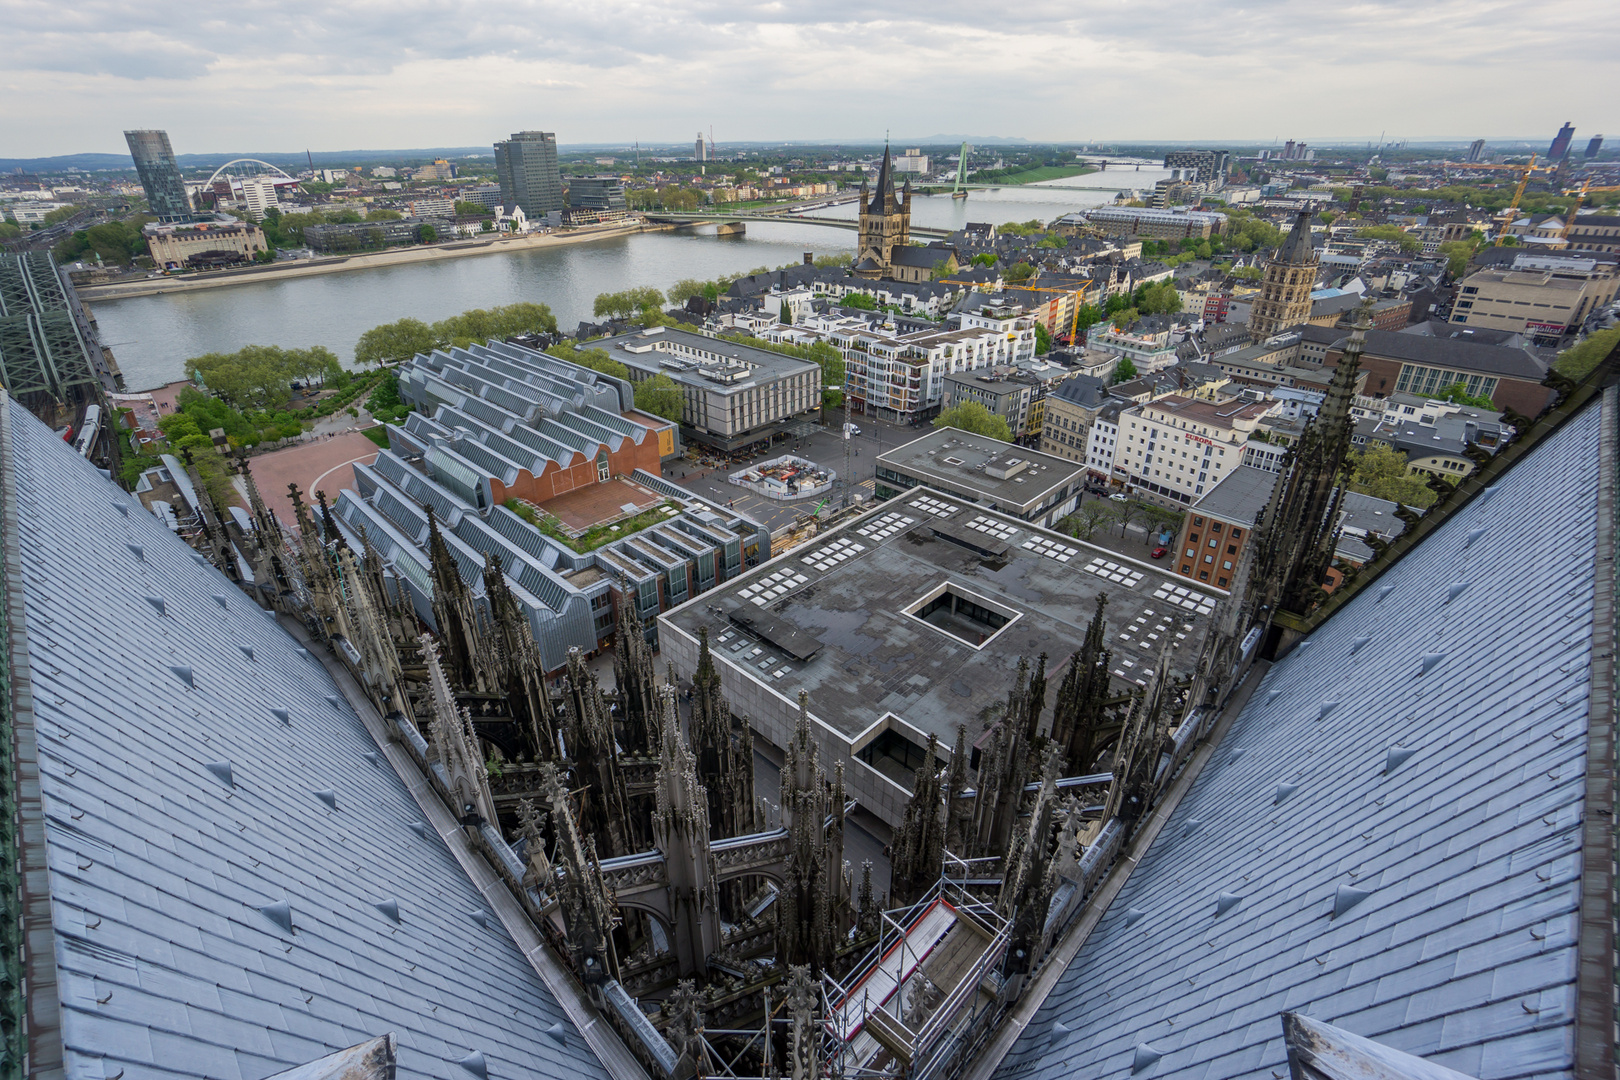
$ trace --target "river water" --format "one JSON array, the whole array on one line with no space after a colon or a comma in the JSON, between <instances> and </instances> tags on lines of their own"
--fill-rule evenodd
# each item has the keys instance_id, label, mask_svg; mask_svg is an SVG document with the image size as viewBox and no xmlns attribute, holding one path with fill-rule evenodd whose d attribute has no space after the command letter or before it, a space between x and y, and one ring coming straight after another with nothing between
<instances>
[{"instance_id":1,"label":"river water","mask_svg":"<svg viewBox=\"0 0 1620 1080\"><path fill-rule=\"evenodd\" d=\"M96 302L93 306L103 342L112 347L131 390L149 389L184 377L186 359L209 352L230 352L252 343L291 347L326 346L347 361L359 336L372 326L409 316L430 322L470 309L524 301L548 303L566 330L591 317L596 295L643 284L665 289L681 278L709 279L802 260L804 252L823 254L853 251L854 232L817 225L749 221L745 237L717 237L712 227L682 233L643 233L571 245L355 271L199 291ZM1080 208L1108 202L1119 188L1106 187L1117 178L1120 187L1145 188L1167 175L1161 168L1144 165L1041 184L973 193L965 201L939 196L913 198L913 224L923 228L956 229L968 222L1047 221ZM823 216L856 217L854 202L816 212Z\"/></svg>"}]
</instances>

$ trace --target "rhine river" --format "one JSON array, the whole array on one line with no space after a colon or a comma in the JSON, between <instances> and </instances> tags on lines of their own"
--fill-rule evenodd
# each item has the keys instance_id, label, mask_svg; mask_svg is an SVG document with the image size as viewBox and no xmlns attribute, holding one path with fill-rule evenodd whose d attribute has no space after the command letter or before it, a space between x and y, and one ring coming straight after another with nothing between
<instances>
[{"instance_id":1,"label":"rhine river","mask_svg":"<svg viewBox=\"0 0 1620 1080\"><path fill-rule=\"evenodd\" d=\"M93 306L103 341L113 349L130 390L150 389L185 377L185 359L210 352L230 352L252 343L290 347L325 346L347 361L359 336L372 326L409 316L430 322L470 309L530 300L548 303L567 332L591 316L596 295L643 284L665 289L681 278L711 279L801 261L805 252L824 254L853 252L855 232L815 225L750 221L746 237L717 237L712 227L677 233L643 233L547 249L483 255L206 290L96 302ZM956 229L968 222L1048 221L1077 209L1109 202L1121 188L1146 188L1167 175L1162 168L1147 165L1040 184L973 192L965 201L939 196L913 198L913 224L923 228ZM856 204L847 203L815 213L854 218Z\"/></svg>"}]
</instances>

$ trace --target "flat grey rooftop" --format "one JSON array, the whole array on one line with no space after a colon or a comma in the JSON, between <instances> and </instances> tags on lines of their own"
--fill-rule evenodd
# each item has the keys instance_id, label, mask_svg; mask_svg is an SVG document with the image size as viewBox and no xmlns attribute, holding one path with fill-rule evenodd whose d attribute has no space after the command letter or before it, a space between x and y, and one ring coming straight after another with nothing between
<instances>
[{"instance_id":1,"label":"flat grey rooftop","mask_svg":"<svg viewBox=\"0 0 1620 1080\"><path fill-rule=\"evenodd\" d=\"M1254 525L1270 498L1280 474L1249 466L1240 466L1224 478L1192 507L1192 511L1219 518L1223 521Z\"/></svg>"},{"instance_id":2,"label":"flat grey rooftop","mask_svg":"<svg viewBox=\"0 0 1620 1080\"><path fill-rule=\"evenodd\" d=\"M708 625L713 641L735 610L740 616L769 615L776 624L820 645L807 661L789 655L805 652L798 637L776 646L739 635L715 648L784 696L809 691L814 715L851 738L890 711L949 747L961 722L977 735L977 716L988 706L1006 699L1020 657L1047 653L1053 679L1081 643L1099 592L1108 594L1107 620L1117 686L1123 690L1146 676L1161 642L1169 640L1176 669L1190 669L1219 594L1137 562L932 490L918 487L661 617L690 633ZM982 649L902 612L946 582L1018 614ZM988 557L933 534L936 528L1002 554Z\"/></svg>"},{"instance_id":3,"label":"flat grey rooftop","mask_svg":"<svg viewBox=\"0 0 1620 1080\"><path fill-rule=\"evenodd\" d=\"M1086 475L1085 465L954 428L941 428L886 452L878 458L879 466L887 465L909 475L935 481L937 486L960 492L977 494L1001 506L1022 507L1038 501L1044 494L1063 485L1077 483Z\"/></svg>"},{"instance_id":4,"label":"flat grey rooftop","mask_svg":"<svg viewBox=\"0 0 1620 1080\"><path fill-rule=\"evenodd\" d=\"M614 336L590 343L590 347L606 349L614 360L645 372L665 374L678 383L728 393L756 385L760 381L811 371L820 371L815 363L747 344L736 338L714 337L670 327L660 327ZM746 365L751 370L748 376L731 383L720 382L705 376L702 370L724 362ZM705 354L701 360L684 353L683 349Z\"/></svg>"}]
</instances>

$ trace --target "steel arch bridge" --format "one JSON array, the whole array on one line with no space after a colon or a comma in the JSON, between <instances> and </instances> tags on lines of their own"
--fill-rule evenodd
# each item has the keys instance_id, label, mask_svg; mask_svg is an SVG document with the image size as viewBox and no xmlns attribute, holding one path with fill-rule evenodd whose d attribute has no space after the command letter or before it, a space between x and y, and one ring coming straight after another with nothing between
<instances>
[{"instance_id":1,"label":"steel arch bridge","mask_svg":"<svg viewBox=\"0 0 1620 1080\"><path fill-rule=\"evenodd\" d=\"M295 179L276 166L259 159L241 158L230 161L221 166L212 174L207 183L209 187L223 175L239 176L248 175L269 175L289 180ZM243 172L229 172L234 168L240 166L258 166L259 168L251 173Z\"/></svg>"}]
</instances>

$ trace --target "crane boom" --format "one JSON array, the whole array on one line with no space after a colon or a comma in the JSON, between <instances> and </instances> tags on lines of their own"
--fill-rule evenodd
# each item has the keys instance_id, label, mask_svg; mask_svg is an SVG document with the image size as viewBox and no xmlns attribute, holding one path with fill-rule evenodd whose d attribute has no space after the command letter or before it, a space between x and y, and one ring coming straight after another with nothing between
<instances>
[{"instance_id":1,"label":"crane boom","mask_svg":"<svg viewBox=\"0 0 1620 1080\"><path fill-rule=\"evenodd\" d=\"M1535 167L1536 156L1533 152L1528 164L1525 168L1509 205L1504 212L1503 219L1498 229L1498 236L1493 246L1503 246L1508 234L1507 230L1511 225L1516 215L1519 204L1527 185L1529 179Z\"/></svg>"}]
</instances>

